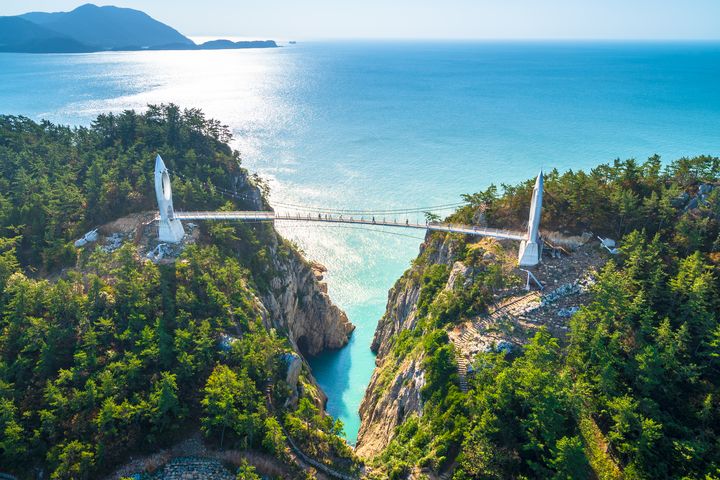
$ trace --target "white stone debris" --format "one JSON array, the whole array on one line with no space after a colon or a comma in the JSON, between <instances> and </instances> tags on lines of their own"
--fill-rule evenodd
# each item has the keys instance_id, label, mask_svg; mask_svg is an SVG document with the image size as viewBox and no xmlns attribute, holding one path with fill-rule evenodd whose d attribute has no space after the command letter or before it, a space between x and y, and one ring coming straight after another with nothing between
<instances>
[{"instance_id":1,"label":"white stone debris","mask_svg":"<svg viewBox=\"0 0 720 480\"><path fill-rule=\"evenodd\" d=\"M93 229L85 234L82 238L79 239L74 242L74 246L79 248L84 246L89 243L98 241L98 229Z\"/></svg>"},{"instance_id":2,"label":"white stone debris","mask_svg":"<svg viewBox=\"0 0 720 480\"><path fill-rule=\"evenodd\" d=\"M166 243L159 243L154 249L150 251L146 254L146 258L147 258L156 263L161 260L172 252Z\"/></svg>"},{"instance_id":3,"label":"white stone debris","mask_svg":"<svg viewBox=\"0 0 720 480\"><path fill-rule=\"evenodd\" d=\"M559 309L557 313L561 318L569 318L573 316L579 311L579 307L575 306L571 306L573 307Z\"/></svg>"},{"instance_id":4,"label":"white stone debris","mask_svg":"<svg viewBox=\"0 0 720 480\"><path fill-rule=\"evenodd\" d=\"M109 253L113 252L118 249L122 245L123 241L123 235L119 233L115 233L106 238L105 246L104 244L101 248L104 252Z\"/></svg>"},{"instance_id":5,"label":"white stone debris","mask_svg":"<svg viewBox=\"0 0 720 480\"><path fill-rule=\"evenodd\" d=\"M620 253L620 251L616 246L616 241L610 238L603 238L599 236L598 235L598 239L601 241L601 245L605 248L613 255Z\"/></svg>"},{"instance_id":6,"label":"white stone debris","mask_svg":"<svg viewBox=\"0 0 720 480\"><path fill-rule=\"evenodd\" d=\"M571 283L564 284L552 291L542 296L539 307L545 307L551 305L556 302L571 295L582 294L588 292L591 286L595 284L595 279L590 275L586 275L586 276Z\"/></svg>"},{"instance_id":7,"label":"white stone debris","mask_svg":"<svg viewBox=\"0 0 720 480\"><path fill-rule=\"evenodd\" d=\"M545 307L554 303L562 298L575 294L580 293L580 287L577 282L562 284L561 286L545 295L542 296L541 302L541 306Z\"/></svg>"}]
</instances>

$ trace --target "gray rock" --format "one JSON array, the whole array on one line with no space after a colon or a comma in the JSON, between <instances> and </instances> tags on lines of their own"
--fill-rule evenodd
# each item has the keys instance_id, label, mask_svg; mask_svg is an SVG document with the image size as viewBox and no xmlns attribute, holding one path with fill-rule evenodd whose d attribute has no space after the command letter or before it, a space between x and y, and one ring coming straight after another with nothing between
<instances>
[{"instance_id":1,"label":"gray rock","mask_svg":"<svg viewBox=\"0 0 720 480\"><path fill-rule=\"evenodd\" d=\"M294 353L287 353L283 355L283 360L286 366L286 376L285 380L291 390L292 394L286 401L286 405L293 405L296 403L299 396L298 387L298 382L303 363L301 357Z\"/></svg>"},{"instance_id":2,"label":"gray rock","mask_svg":"<svg viewBox=\"0 0 720 480\"><path fill-rule=\"evenodd\" d=\"M572 307L559 309L557 313L561 318L569 318L576 314L579 310L579 307L575 306Z\"/></svg>"},{"instance_id":3,"label":"gray rock","mask_svg":"<svg viewBox=\"0 0 720 480\"><path fill-rule=\"evenodd\" d=\"M334 349L342 347L347 343L354 328L343 311L333 304L323 285L318 282L312 269L299 255L284 256L278 253L279 244L269 245L271 251L269 257L273 260L272 270L277 273L270 282L273 289L263 294L262 300L265 310L263 321L266 327L288 332L289 339L295 349L309 355L315 355L326 349Z\"/></svg>"},{"instance_id":4,"label":"gray rock","mask_svg":"<svg viewBox=\"0 0 720 480\"><path fill-rule=\"evenodd\" d=\"M449 275L445 288L446 291L452 291L456 286L457 281L460 279L464 279L463 284L467 283L468 279L472 280L471 279L471 275L469 275L471 269L463 264L462 262L458 261L453 264L453 267Z\"/></svg>"},{"instance_id":5,"label":"gray rock","mask_svg":"<svg viewBox=\"0 0 720 480\"><path fill-rule=\"evenodd\" d=\"M671 205L676 208L681 208L685 206L689 200L690 196L687 192L683 192L682 194L678 196L671 200Z\"/></svg>"},{"instance_id":6,"label":"gray rock","mask_svg":"<svg viewBox=\"0 0 720 480\"><path fill-rule=\"evenodd\" d=\"M232 348L232 344L238 340L236 337L223 333L220 336L219 344L219 348L224 351L228 351Z\"/></svg>"}]
</instances>

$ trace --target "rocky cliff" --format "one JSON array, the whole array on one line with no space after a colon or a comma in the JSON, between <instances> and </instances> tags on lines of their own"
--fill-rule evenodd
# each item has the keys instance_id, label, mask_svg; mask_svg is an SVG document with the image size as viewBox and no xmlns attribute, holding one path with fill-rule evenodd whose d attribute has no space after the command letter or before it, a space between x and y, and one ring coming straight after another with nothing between
<instances>
[{"instance_id":1,"label":"rocky cliff","mask_svg":"<svg viewBox=\"0 0 720 480\"><path fill-rule=\"evenodd\" d=\"M459 244L446 236L428 234L425 242L421 246L418 262L399 279L389 292L387 305L385 313L377 325L371 348L377 355L376 363L379 366L382 359L388 352L392 344L392 337L404 330L413 329L415 325L417 306L421 286L420 279L425 265L436 264L443 264L452 265Z\"/></svg>"},{"instance_id":2,"label":"rocky cliff","mask_svg":"<svg viewBox=\"0 0 720 480\"><path fill-rule=\"evenodd\" d=\"M377 454L388 445L393 436L395 427L413 413L422 414L422 403L420 391L425 382L425 374L422 367L424 357L421 349L417 348L399 355L394 352L392 348L401 332L414 329L418 318L418 306L422 285L422 273L427 265L438 264L453 265L459 244L449 236L434 234L428 234L415 264L400 278L389 292L386 311L377 326L371 348L377 353L376 367L360 407L361 424L356 448L356 452L362 457L369 458Z\"/></svg>"},{"instance_id":3,"label":"rocky cliff","mask_svg":"<svg viewBox=\"0 0 720 480\"><path fill-rule=\"evenodd\" d=\"M271 234L266 237L271 276L268 289L262 294L261 300L267 312L263 319L266 327L271 327L286 333L295 350L305 355L315 355L326 349L336 349L346 345L354 328L344 312L334 305L328 294L326 283L322 282L325 269L322 265L308 262L293 246L288 243L273 229ZM269 210L257 183L248 177L247 172L233 177L234 188L241 193L254 210Z\"/></svg>"},{"instance_id":4,"label":"rocky cliff","mask_svg":"<svg viewBox=\"0 0 720 480\"><path fill-rule=\"evenodd\" d=\"M288 337L295 348L305 355L315 355L326 349L336 349L346 345L354 328L343 311L333 304L327 293L326 285L320 282L318 272L295 251L289 256L278 255L279 245L275 244L270 249L275 274L270 282L270 291L264 294L262 300L268 311L265 325L288 333Z\"/></svg>"},{"instance_id":5,"label":"rocky cliff","mask_svg":"<svg viewBox=\"0 0 720 480\"><path fill-rule=\"evenodd\" d=\"M392 367L382 365L377 368L374 373L360 407L361 423L356 449L356 453L363 458L371 458L379 453L387 446L394 435L395 427L400 424L412 413L422 414L422 403L420 395L420 390L425 382L425 374L422 367L423 356L404 359L389 380L389 384L386 383L383 369Z\"/></svg>"},{"instance_id":6,"label":"rocky cliff","mask_svg":"<svg viewBox=\"0 0 720 480\"><path fill-rule=\"evenodd\" d=\"M428 320L437 325L438 306L449 305L448 298L458 302L458 292L473 292L488 308L468 318L456 318L441 327L452 345L457 366L457 385L462 393L468 391L468 367L480 351L512 349L525 343L543 326L555 335L563 336L568 328L568 311L575 310L587 299L581 294L582 286L587 284L587 277L608 259L595 245L574 249L571 258L548 258L534 272L549 287L546 294L525 291L523 279L513 267L516 245L501 243L487 239L467 244L451 235L431 234L427 239L413 265L390 290L386 311L378 324L372 346L377 353L376 367L360 408L361 424L356 451L362 458L371 459L384 452L393 440L398 426L404 423L413 415L423 417L425 408L423 387L430 382L431 375L426 370L428 355L426 347ZM503 281L496 284L492 281L493 271L502 276ZM488 288L473 290L481 285Z\"/></svg>"}]
</instances>

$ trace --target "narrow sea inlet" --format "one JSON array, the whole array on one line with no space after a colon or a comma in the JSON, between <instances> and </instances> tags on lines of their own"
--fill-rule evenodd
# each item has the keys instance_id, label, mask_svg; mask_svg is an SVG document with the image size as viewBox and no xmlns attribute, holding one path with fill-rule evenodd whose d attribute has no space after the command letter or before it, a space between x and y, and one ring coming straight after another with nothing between
<instances>
[{"instance_id":1,"label":"narrow sea inlet","mask_svg":"<svg viewBox=\"0 0 720 480\"><path fill-rule=\"evenodd\" d=\"M84 126L99 113L144 107L148 103L173 102L183 107L197 107L231 127L245 167L267 179L276 210L292 212L294 204L320 205L337 209L390 210L458 202L461 194L479 191L492 183L511 183L535 176L540 168L576 169L619 158L643 159L657 153L667 160L720 151L720 96L720 43L672 43L372 42L303 43L272 50L102 53L69 55L0 54L0 112ZM359 429L357 410L375 364L369 347L377 321L383 314L388 290L409 264L422 240L422 234L349 228L277 224L280 231L326 267L330 295L347 313L357 328L347 348L311 359L314 374L329 397L328 410L344 422L347 438L353 442ZM409 219L422 221L422 212Z\"/></svg>"}]
</instances>

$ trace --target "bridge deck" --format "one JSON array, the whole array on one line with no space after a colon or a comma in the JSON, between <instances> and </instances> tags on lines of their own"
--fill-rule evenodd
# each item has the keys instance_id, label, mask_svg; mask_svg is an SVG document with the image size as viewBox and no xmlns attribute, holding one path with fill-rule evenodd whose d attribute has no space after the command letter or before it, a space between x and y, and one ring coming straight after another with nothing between
<instances>
[{"instance_id":1,"label":"bridge deck","mask_svg":"<svg viewBox=\"0 0 720 480\"><path fill-rule=\"evenodd\" d=\"M473 226L432 222L426 224L359 218L334 215L297 215L279 214L269 211L231 211L227 212L215 211L196 211L194 212L175 212L175 218L185 221L194 220L228 220L251 221L296 221L368 225L369 226L381 226L439 231L520 241L526 239L527 235L521 232Z\"/></svg>"}]
</instances>

